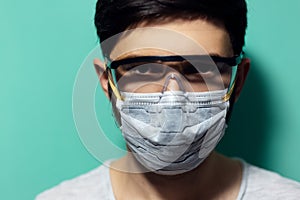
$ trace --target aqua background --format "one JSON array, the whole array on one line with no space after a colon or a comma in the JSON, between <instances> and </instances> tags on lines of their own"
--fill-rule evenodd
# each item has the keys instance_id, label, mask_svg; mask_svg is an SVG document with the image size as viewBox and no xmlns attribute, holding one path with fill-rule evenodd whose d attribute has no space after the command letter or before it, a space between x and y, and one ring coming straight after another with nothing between
<instances>
[{"instance_id":1,"label":"aqua background","mask_svg":"<svg viewBox=\"0 0 300 200\"><path fill-rule=\"evenodd\" d=\"M77 72L84 59L97 44L97 39L93 23L95 1L46 0L10 1L0 0L0 167L0 199L11 200L29 200L42 191L57 184L63 180L71 178L95 168L99 163L85 148L79 139L73 119L72 110L72 91ZM300 109L299 104L300 94L299 89L300 79L299 48L300 44L299 35L300 1L296 0L285 1L259 0L250 0L249 5L249 25L247 37L246 53L252 60L253 65L246 85L240 99L235 108L234 115L226 135L218 149L227 155L242 157L249 162L280 173L288 177L300 181ZM96 95L97 101L98 118L102 119L106 125L104 129L112 132L116 129L111 117L109 104L98 88ZM121 139L113 136L113 141L120 144ZM107 152L107 156L113 155L113 152Z\"/></svg>"}]
</instances>

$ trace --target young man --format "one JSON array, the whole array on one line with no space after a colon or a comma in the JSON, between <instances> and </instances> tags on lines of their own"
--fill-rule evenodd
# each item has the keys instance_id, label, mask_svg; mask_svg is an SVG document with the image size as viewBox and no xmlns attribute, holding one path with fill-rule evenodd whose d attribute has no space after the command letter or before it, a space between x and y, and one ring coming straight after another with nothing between
<instances>
[{"instance_id":1,"label":"young man","mask_svg":"<svg viewBox=\"0 0 300 200\"><path fill-rule=\"evenodd\" d=\"M107 162L108 167L102 166L95 170L65 183L42 194L36 199L114 199L118 200L129 199L157 199L203 199L207 200L214 199L230 200L241 199L248 200L267 199L300 199L300 184L282 177L277 174L250 165L241 160L228 158L215 152L214 149L224 134L231 111L242 90L250 65L249 59L243 57L244 36L247 23L246 15L247 11L245 0L129 0L99 0L96 9L95 22L105 61L95 60L94 64L103 90L112 103L115 116L127 144L128 154L121 159Z\"/></svg>"}]
</instances>

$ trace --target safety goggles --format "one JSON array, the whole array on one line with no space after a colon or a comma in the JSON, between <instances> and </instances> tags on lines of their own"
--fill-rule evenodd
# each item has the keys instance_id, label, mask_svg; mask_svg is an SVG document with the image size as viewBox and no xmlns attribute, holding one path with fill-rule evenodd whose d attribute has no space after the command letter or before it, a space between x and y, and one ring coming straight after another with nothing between
<instances>
[{"instance_id":1,"label":"safety goggles","mask_svg":"<svg viewBox=\"0 0 300 200\"><path fill-rule=\"evenodd\" d=\"M129 92L152 93L161 92L168 88L166 77L176 77L175 81L178 86L177 90L183 90L187 92L201 92L228 89L228 95L230 95L234 86L237 68L238 64L241 62L242 54L231 57L225 57L205 55L190 55L152 56L131 57L114 61L106 60L106 64L108 68L109 76L109 81L116 96L122 98L119 92Z\"/></svg>"}]
</instances>

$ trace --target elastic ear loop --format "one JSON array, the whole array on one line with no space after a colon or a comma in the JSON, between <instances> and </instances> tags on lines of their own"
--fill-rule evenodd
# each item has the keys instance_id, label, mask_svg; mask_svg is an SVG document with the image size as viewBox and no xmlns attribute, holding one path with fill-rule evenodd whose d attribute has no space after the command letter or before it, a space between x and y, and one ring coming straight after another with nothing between
<instances>
[{"instance_id":1,"label":"elastic ear loop","mask_svg":"<svg viewBox=\"0 0 300 200\"><path fill-rule=\"evenodd\" d=\"M233 90L235 85L235 81L234 81L230 89L223 98L223 102L224 100L225 102L229 100L233 92Z\"/></svg>"},{"instance_id":2,"label":"elastic ear loop","mask_svg":"<svg viewBox=\"0 0 300 200\"><path fill-rule=\"evenodd\" d=\"M111 71L112 70L108 69L108 79L110 86L111 87L113 92L117 99L122 100L123 100L123 97L121 96L119 91L112 80L113 80L112 73L111 75Z\"/></svg>"},{"instance_id":3,"label":"elastic ear loop","mask_svg":"<svg viewBox=\"0 0 300 200\"><path fill-rule=\"evenodd\" d=\"M223 98L223 102L224 100L225 102L229 100L233 92L235 85L236 81L236 77L237 69L238 66L234 66L236 67L235 70L233 69L232 73L234 77L234 79L232 79L230 84L230 88L229 90Z\"/></svg>"}]
</instances>

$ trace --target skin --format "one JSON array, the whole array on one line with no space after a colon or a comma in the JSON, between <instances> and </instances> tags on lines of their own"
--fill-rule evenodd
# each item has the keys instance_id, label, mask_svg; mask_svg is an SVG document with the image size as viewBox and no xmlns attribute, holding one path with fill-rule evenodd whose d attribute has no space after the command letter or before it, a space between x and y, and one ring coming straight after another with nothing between
<instances>
[{"instance_id":1,"label":"skin","mask_svg":"<svg viewBox=\"0 0 300 200\"><path fill-rule=\"evenodd\" d=\"M158 200L165 199L170 199L174 200L181 199L216 199L229 200L236 199L238 195L242 178L242 169L241 162L225 157L213 151L208 158L194 170L179 175L171 176L162 176L151 172L145 173L132 173L116 170L129 165L136 167L140 167L138 163L125 157L112 163L110 171L112 185L115 197L119 200L128 199L143 199L147 200L153 199ZM177 20L173 20L167 23L159 24L153 24L150 26L174 31L183 34L194 41L205 49L206 53L227 57L233 56L233 52L229 36L223 26L212 23L203 19L192 20L194 21ZM114 48L111 54L111 59L119 59L133 55L170 55L171 52L156 48L137 49L145 39L154 34L145 30L143 31L133 31L132 33L121 38ZM235 101L238 99L245 81L250 65L249 59L243 59L238 68L237 75L235 95ZM103 90L108 98L108 76L103 72L105 69L105 64L96 58L94 64ZM178 52L182 54L195 54L196 50L184 43L178 45L179 41L176 41L176 45L168 47L173 52ZM176 82L170 82L168 90L178 89ZM137 27L144 27L147 25L141 24Z\"/></svg>"}]
</instances>

